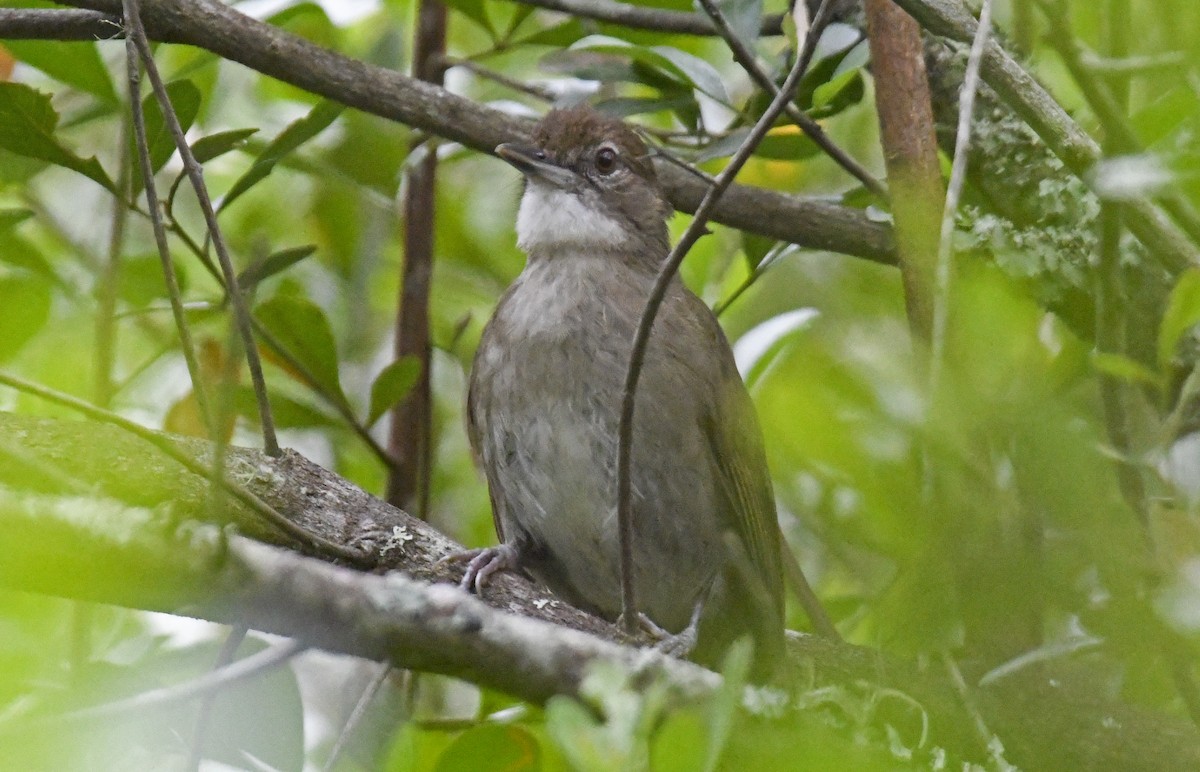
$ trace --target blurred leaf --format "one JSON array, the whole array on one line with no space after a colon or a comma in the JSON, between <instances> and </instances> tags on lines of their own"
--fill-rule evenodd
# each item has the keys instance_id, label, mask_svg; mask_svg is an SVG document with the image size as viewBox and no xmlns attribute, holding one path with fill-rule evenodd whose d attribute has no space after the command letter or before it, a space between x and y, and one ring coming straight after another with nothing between
<instances>
[{"instance_id":1,"label":"blurred leaf","mask_svg":"<svg viewBox=\"0 0 1200 772\"><path fill-rule=\"evenodd\" d=\"M333 334L323 311L311 301L299 297L277 296L259 304L255 309L255 316L279 341L291 356L308 371L324 393L344 399L339 376L337 352Z\"/></svg>"},{"instance_id":2,"label":"blurred leaf","mask_svg":"<svg viewBox=\"0 0 1200 772\"><path fill-rule=\"evenodd\" d=\"M315 253L317 249L315 245L306 245L285 249L273 253L262 259L251 264L238 277L240 289L247 291L263 281L301 261Z\"/></svg>"},{"instance_id":3,"label":"blurred leaf","mask_svg":"<svg viewBox=\"0 0 1200 772\"><path fill-rule=\"evenodd\" d=\"M770 237L760 236L742 230L741 235L742 250L747 260L748 267L752 270L758 267L770 251L778 242Z\"/></svg>"},{"instance_id":4,"label":"blurred leaf","mask_svg":"<svg viewBox=\"0 0 1200 772\"><path fill-rule=\"evenodd\" d=\"M387 365L375 379L371 387L370 406L367 426L371 426L391 407L407 396L419 379L421 368L421 362L416 356L408 355Z\"/></svg>"},{"instance_id":5,"label":"blurred leaf","mask_svg":"<svg viewBox=\"0 0 1200 772\"><path fill-rule=\"evenodd\" d=\"M1170 294L1165 312L1160 326L1157 349L1159 367L1164 370L1170 365L1179 341L1188 330L1200 321L1200 269L1190 268L1182 274Z\"/></svg>"},{"instance_id":6,"label":"blurred leaf","mask_svg":"<svg viewBox=\"0 0 1200 772\"><path fill-rule=\"evenodd\" d=\"M120 297L135 308L143 308L156 301L167 297L166 288L162 273L162 264L160 256L156 253L146 253L124 258L121 264L119 290ZM185 291L188 285L186 264L173 259L175 270L181 293Z\"/></svg>"},{"instance_id":7,"label":"blurred leaf","mask_svg":"<svg viewBox=\"0 0 1200 772\"><path fill-rule=\"evenodd\" d=\"M716 0L715 4L727 21L735 34L742 42L752 50L758 38L761 26L762 6L762 0ZM705 12L698 2L694 2L694 7L699 14Z\"/></svg>"},{"instance_id":8,"label":"blurred leaf","mask_svg":"<svg viewBox=\"0 0 1200 772\"><path fill-rule=\"evenodd\" d=\"M300 2L285 8L267 18L266 22L325 47L337 47L339 30L322 7L314 2Z\"/></svg>"},{"instance_id":9,"label":"blurred leaf","mask_svg":"<svg viewBox=\"0 0 1200 772\"><path fill-rule=\"evenodd\" d=\"M154 94L150 94L142 100L147 145L149 150L152 173L160 170L177 150L173 135L165 120L163 111ZM191 81L178 80L168 83L165 87L172 108L184 133L190 128L199 110L200 104L200 91ZM140 171L140 160L136 151L132 151L132 157L136 160L132 183L135 196L143 188L143 176Z\"/></svg>"},{"instance_id":10,"label":"blurred leaf","mask_svg":"<svg viewBox=\"0 0 1200 772\"><path fill-rule=\"evenodd\" d=\"M54 136L59 116L51 105L49 95L43 94L25 85L16 83L0 83L0 147L19 155L42 160L73 170L90 178L110 191L116 190L114 184L94 157L84 159L62 145Z\"/></svg>"},{"instance_id":11,"label":"blurred leaf","mask_svg":"<svg viewBox=\"0 0 1200 772\"><path fill-rule=\"evenodd\" d=\"M1137 135L1146 147L1151 147L1164 140L1188 121L1194 120L1200 112L1200 97L1190 85L1180 84L1149 104L1138 110L1131 118L1131 122Z\"/></svg>"},{"instance_id":12,"label":"blurred leaf","mask_svg":"<svg viewBox=\"0 0 1200 772\"><path fill-rule=\"evenodd\" d=\"M9 360L46 325L50 317L52 298L50 286L42 279L22 274L0 275L0 361Z\"/></svg>"},{"instance_id":13,"label":"blurred leaf","mask_svg":"<svg viewBox=\"0 0 1200 772\"><path fill-rule=\"evenodd\" d=\"M601 101L595 105L596 109L605 114L620 118L624 118L634 115L696 108L696 102L689 89L688 92L678 96L661 98L617 98Z\"/></svg>"},{"instance_id":14,"label":"blurred leaf","mask_svg":"<svg viewBox=\"0 0 1200 772\"><path fill-rule=\"evenodd\" d=\"M444 4L462 14L480 26L489 36L493 40L497 39L496 32L487 12L484 0L443 0Z\"/></svg>"},{"instance_id":15,"label":"blurred leaf","mask_svg":"<svg viewBox=\"0 0 1200 772\"><path fill-rule=\"evenodd\" d=\"M191 150L198 163L204 163L243 146L246 139L260 129L254 128L247 128L219 132L200 138L191 144Z\"/></svg>"},{"instance_id":16,"label":"blurred leaf","mask_svg":"<svg viewBox=\"0 0 1200 772\"><path fill-rule=\"evenodd\" d=\"M518 725L481 724L462 733L442 752L434 768L435 772L465 772L469 770L501 770L505 772L531 772L541 769L541 750L537 738L526 729Z\"/></svg>"},{"instance_id":17,"label":"blurred leaf","mask_svg":"<svg viewBox=\"0 0 1200 772\"><path fill-rule=\"evenodd\" d=\"M644 65L676 82L690 86L725 104L730 101L719 74L708 62L678 49L666 46L642 47L619 39L601 35L592 35L577 42L570 47L570 51L585 51L625 58Z\"/></svg>"},{"instance_id":18,"label":"blurred leaf","mask_svg":"<svg viewBox=\"0 0 1200 772\"><path fill-rule=\"evenodd\" d=\"M16 208L0 208L0 232L8 231L20 223L30 218L33 214L32 210Z\"/></svg>"},{"instance_id":19,"label":"blurred leaf","mask_svg":"<svg viewBox=\"0 0 1200 772\"><path fill-rule=\"evenodd\" d=\"M1105 200L1130 201L1155 194L1174 182L1174 176L1155 154L1142 154L1104 158L1089 171L1091 184L1097 195Z\"/></svg>"},{"instance_id":20,"label":"blurred leaf","mask_svg":"<svg viewBox=\"0 0 1200 772\"><path fill-rule=\"evenodd\" d=\"M817 87L812 94L812 103L810 112L813 117L826 117L832 115L861 100L864 94L864 88L861 76L858 70L850 70L840 74L828 82Z\"/></svg>"},{"instance_id":21,"label":"blurred leaf","mask_svg":"<svg viewBox=\"0 0 1200 772\"><path fill-rule=\"evenodd\" d=\"M321 102L305 116L290 124L266 147L252 165L233 185L223 198L218 208L221 212L257 183L269 175L279 161L316 136L333 122L344 110L344 106L328 100Z\"/></svg>"},{"instance_id":22,"label":"blurred leaf","mask_svg":"<svg viewBox=\"0 0 1200 772\"><path fill-rule=\"evenodd\" d=\"M556 48L565 48L585 37L588 33L580 20L573 18L569 20L537 32L513 42L512 46L533 45L549 46Z\"/></svg>"},{"instance_id":23,"label":"blurred leaf","mask_svg":"<svg viewBox=\"0 0 1200 772\"><path fill-rule=\"evenodd\" d=\"M1140 362L1123 355L1093 351L1091 355L1091 361L1094 368L1100 373L1129 382L1138 382L1155 387L1159 386L1159 380L1153 372Z\"/></svg>"},{"instance_id":24,"label":"blurred leaf","mask_svg":"<svg viewBox=\"0 0 1200 772\"><path fill-rule=\"evenodd\" d=\"M6 40L4 45L17 59L68 85L89 93L110 104L117 104L118 98L108 71L100 56L95 43L79 41L66 45L59 41L25 40Z\"/></svg>"},{"instance_id":25,"label":"blurred leaf","mask_svg":"<svg viewBox=\"0 0 1200 772\"><path fill-rule=\"evenodd\" d=\"M758 376L767 369L770 362L782 349L791 337L807 327L812 320L820 313L814 308L802 308L785 312L761 323L749 331L739 339L734 346L734 353L739 371L748 384L752 385Z\"/></svg>"},{"instance_id":26,"label":"blurred leaf","mask_svg":"<svg viewBox=\"0 0 1200 772\"><path fill-rule=\"evenodd\" d=\"M754 155L775 160L796 161L815 156L820 152L820 148L805 134L794 126L785 126L770 131L756 149Z\"/></svg>"},{"instance_id":27,"label":"blurred leaf","mask_svg":"<svg viewBox=\"0 0 1200 772\"><path fill-rule=\"evenodd\" d=\"M316 408L273 390L268 390L272 416L277 429L297 429L330 428L342 426L342 422ZM240 415L255 423L260 420L256 395L252 387L245 385L237 385L233 393L234 410Z\"/></svg>"}]
</instances>

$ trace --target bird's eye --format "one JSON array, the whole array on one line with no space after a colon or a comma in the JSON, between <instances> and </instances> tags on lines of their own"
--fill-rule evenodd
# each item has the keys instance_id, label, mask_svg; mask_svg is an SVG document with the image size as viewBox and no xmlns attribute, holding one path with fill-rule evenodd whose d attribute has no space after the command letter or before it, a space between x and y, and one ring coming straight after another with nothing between
<instances>
[{"instance_id":1,"label":"bird's eye","mask_svg":"<svg viewBox=\"0 0 1200 772\"><path fill-rule=\"evenodd\" d=\"M595 158L595 165L597 170L602 174L610 174L617 168L618 154L613 148L605 146L600 148L596 153Z\"/></svg>"}]
</instances>

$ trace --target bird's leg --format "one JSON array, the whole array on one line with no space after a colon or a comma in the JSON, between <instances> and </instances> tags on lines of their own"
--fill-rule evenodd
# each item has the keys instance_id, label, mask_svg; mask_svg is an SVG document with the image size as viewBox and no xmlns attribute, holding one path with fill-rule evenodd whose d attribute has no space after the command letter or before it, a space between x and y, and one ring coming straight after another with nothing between
<instances>
[{"instance_id":1,"label":"bird's leg","mask_svg":"<svg viewBox=\"0 0 1200 772\"><path fill-rule=\"evenodd\" d=\"M697 602L687 626L677 634L673 634L658 625L645 614L639 614L640 627L648 634L657 641L654 648L659 651L678 658L686 658L697 646L699 624L708 594Z\"/></svg>"},{"instance_id":2,"label":"bird's leg","mask_svg":"<svg viewBox=\"0 0 1200 772\"><path fill-rule=\"evenodd\" d=\"M517 571L520 566L520 554L514 546L507 544L501 544L496 546L455 552L440 559L438 564L467 562L467 567L459 584L460 588L469 592L473 590L476 594L480 594L492 575L501 571Z\"/></svg>"}]
</instances>

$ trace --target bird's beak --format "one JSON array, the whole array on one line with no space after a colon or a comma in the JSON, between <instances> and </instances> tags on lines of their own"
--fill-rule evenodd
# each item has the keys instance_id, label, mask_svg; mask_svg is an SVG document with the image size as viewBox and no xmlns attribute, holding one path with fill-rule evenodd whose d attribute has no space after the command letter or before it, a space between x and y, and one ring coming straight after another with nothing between
<instances>
[{"instance_id":1,"label":"bird's beak","mask_svg":"<svg viewBox=\"0 0 1200 772\"><path fill-rule=\"evenodd\" d=\"M533 146L510 143L503 143L494 150L498 156L519 170L529 179L544 182L555 187L564 188L572 187L576 180L575 173L551 161L545 152Z\"/></svg>"}]
</instances>

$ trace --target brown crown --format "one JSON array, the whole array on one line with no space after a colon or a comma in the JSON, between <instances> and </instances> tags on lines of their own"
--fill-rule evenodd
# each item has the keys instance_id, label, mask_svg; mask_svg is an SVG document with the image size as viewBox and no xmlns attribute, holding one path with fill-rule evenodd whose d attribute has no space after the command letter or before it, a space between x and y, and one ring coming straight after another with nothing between
<instances>
[{"instance_id":1,"label":"brown crown","mask_svg":"<svg viewBox=\"0 0 1200 772\"><path fill-rule=\"evenodd\" d=\"M591 151L605 141L613 142L625 162L639 175L657 186L657 180L647 147L639 136L619 119L603 115L587 105L579 105L571 108L551 110L534 128L532 138L534 145L545 151L557 162L566 166L573 166L583 153Z\"/></svg>"}]
</instances>

